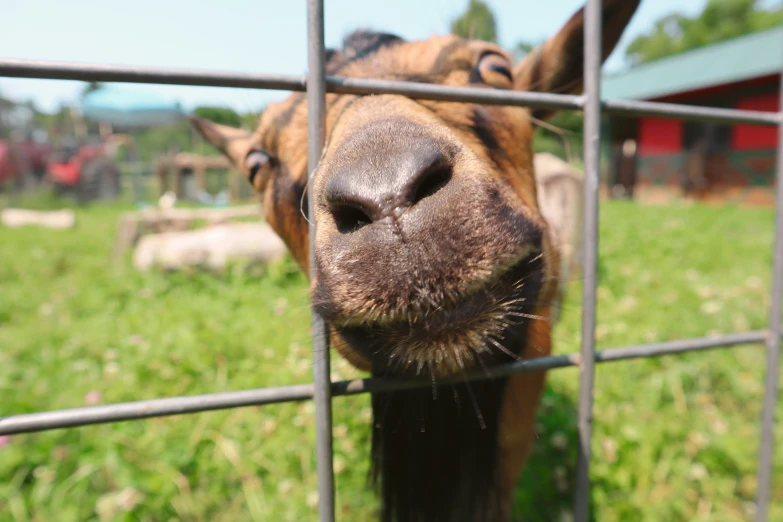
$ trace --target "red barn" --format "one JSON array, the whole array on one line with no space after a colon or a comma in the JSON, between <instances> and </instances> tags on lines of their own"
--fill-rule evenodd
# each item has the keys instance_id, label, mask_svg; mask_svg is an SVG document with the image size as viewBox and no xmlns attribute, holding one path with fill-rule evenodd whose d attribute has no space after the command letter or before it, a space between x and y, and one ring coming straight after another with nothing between
<instances>
[{"instance_id":1,"label":"red barn","mask_svg":"<svg viewBox=\"0 0 783 522\"><path fill-rule=\"evenodd\" d=\"M757 204L774 203L773 192L777 137L777 128L768 126L738 125L734 126L651 117L631 118L612 117L608 122L609 157L607 179L612 194L641 199L677 195L704 200ZM607 100L632 99L749 110L776 111L780 109L780 73L783 68L783 27L778 27L636 66L620 73L603 76L602 97Z\"/></svg>"}]
</instances>

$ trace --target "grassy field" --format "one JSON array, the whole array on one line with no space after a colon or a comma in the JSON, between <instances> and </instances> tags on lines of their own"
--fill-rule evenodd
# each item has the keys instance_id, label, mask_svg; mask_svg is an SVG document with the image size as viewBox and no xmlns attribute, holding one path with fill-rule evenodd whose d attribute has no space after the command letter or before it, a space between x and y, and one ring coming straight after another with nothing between
<instances>
[{"instance_id":1,"label":"grassy field","mask_svg":"<svg viewBox=\"0 0 783 522\"><path fill-rule=\"evenodd\" d=\"M309 319L305 281L290 261L252 272L235 268L222 275L135 273L128 263L113 268L108 262L120 206L94 206L78 210L78 227L72 231L0 230L0 415L168 396L311 382ZM241 409L18 436L0 442L0 521L285 521L316 520L313 405L303 403ZM736 521L752 519L764 356L761 345L712 352L600 365L596 377L593 494L594 518L600 521ZM773 212L769 210L676 205L651 208L613 202L601 206L598 340L600 348L765 328L769 298ZM516 510L525 520L569 521L574 470L577 370L552 371L539 417L539 442L518 490ZM369 397L359 396L334 400L338 521L370 520L377 503L365 486L368 459ZM579 283L575 282L556 334L558 354L579 349ZM775 459L772 520L783 520L783 450ZM359 377L342 361L334 360L333 379ZM56 201L35 200L37 205L56 206Z\"/></svg>"}]
</instances>

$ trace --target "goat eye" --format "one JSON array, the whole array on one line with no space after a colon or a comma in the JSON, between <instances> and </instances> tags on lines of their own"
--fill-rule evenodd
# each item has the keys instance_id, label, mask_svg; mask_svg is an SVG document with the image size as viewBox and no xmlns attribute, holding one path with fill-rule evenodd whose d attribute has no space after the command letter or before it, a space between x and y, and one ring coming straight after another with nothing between
<instances>
[{"instance_id":1,"label":"goat eye","mask_svg":"<svg viewBox=\"0 0 783 522\"><path fill-rule=\"evenodd\" d=\"M481 57L478 63L477 68L482 81L493 86L503 88L509 88L513 80L510 64L506 58L498 54L490 53Z\"/></svg>"},{"instance_id":2,"label":"goat eye","mask_svg":"<svg viewBox=\"0 0 783 522\"><path fill-rule=\"evenodd\" d=\"M271 164L271 158L265 152L259 151L252 151L246 156L245 165L249 172L249 180L251 184L254 184L254 180L259 171L263 168Z\"/></svg>"}]
</instances>

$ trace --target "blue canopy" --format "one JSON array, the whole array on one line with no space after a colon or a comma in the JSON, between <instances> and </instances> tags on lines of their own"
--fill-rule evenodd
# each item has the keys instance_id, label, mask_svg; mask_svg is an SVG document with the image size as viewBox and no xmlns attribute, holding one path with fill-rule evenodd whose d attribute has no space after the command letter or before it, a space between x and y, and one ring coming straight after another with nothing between
<instances>
[{"instance_id":1,"label":"blue canopy","mask_svg":"<svg viewBox=\"0 0 783 522\"><path fill-rule=\"evenodd\" d=\"M184 118L185 114L179 102L148 91L116 85L105 85L83 96L81 106L82 113L85 119L107 123L119 127L152 127L174 123Z\"/></svg>"}]
</instances>

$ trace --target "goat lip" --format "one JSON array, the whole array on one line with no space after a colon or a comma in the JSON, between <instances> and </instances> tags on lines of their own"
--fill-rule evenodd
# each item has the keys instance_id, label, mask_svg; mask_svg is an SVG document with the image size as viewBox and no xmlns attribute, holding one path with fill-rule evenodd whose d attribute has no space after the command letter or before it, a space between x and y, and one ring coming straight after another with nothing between
<instances>
[{"instance_id":1,"label":"goat lip","mask_svg":"<svg viewBox=\"0 0 783 522\"><path fill-rule=\"evenodd\" d=\"M425 365L433 363L433 354L448 354L461 352L454 357L470 365L472 358L490 345L497 347L496 341L502 343L509 350L523 343L522 335L537 303L543 276L542 264L538 255L528 255L516 263L492 282L458 301L422 312L413 317L408 316L396 317L381 321L335 325L345 340L355 349L374 360L374 366L385 367L394 360L423 361ZM493 352L504 351L493 355L487 360L501 358L508 360L508 352L500 348L489 348ZM448 361L444 364L451 365L452 361Z\"/></svg>"},{"instance_id":2,"label":"goat lip","mask_svg":"<svg viewBox=\"0 0 783 522\"><path fill-rule=\"evenodd\" d=\"M418 309L400 313L384 314L377 318L356 317L340 319L334 318L331 322L336 328L357 327L370 329L405 328L425 330L433 326L440 325L448 326L456 321L474 318L480 315L489 307L510 299L518 290L517 286L529 277L542 271L542 256L538 250L527 252L501 272L475 289L461 296L457 299L425 306Z\"/></svg>"}]
</instances>

